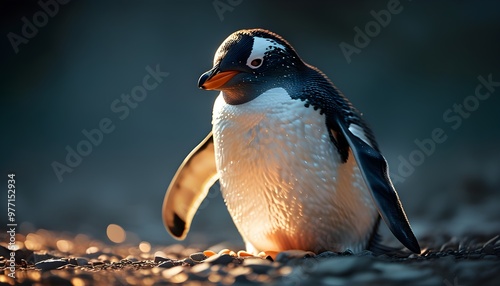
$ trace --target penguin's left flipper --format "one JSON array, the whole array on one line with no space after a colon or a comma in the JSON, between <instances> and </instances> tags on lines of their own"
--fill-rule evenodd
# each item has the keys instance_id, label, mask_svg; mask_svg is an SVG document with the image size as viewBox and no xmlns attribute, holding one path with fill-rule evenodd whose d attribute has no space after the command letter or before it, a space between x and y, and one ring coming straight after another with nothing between
<instances>
[{"instance_id":1,"label":"penguin's left flipper","mask_svg":"<svg viewBox=\"0 0 500 286\"><path fill-rule=\"evenodd\" d=\"M371 192L374 201L379 213L397 239L406 247L414 253L420 253L420 247L413 233L396 191L389 177L387 163L385 159L377 149L373 147L369 136L365 135L364 128L359 125L352 123L348 123L338 117L328 124L333 136L338 136L339 130L347 142L367 185Z\"/></svg>"},{"instance_id":2,"label":"penguin's left flipper","mask_svg":"<svg viewBox=\"0 0 500 286\"><path fill-rule=\"evenodd\" d=\"M189 230L191 222L199 206L208 193L209 189L219 178L216 167L215 158L215 153L212 133L210 132L206 138L187 156L177 171L166 192L163 203L162 214L164 225L173 237L180 240L184 239Z\"/></svg>"}]
</instances>

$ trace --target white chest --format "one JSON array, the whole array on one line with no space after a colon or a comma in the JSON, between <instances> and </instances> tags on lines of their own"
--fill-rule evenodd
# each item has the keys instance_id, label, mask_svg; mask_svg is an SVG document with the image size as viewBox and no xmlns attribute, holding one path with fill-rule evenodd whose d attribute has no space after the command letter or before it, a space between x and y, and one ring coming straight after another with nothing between
<instances>
[{"instance_id":1,"label":"white chest","mask_svg":"<svg viewBox=\"0 0 500 286\"><path fill-rule=\"evenodd\" d=\"M377 217L376 210L357 166L351 155L347 163L341 164L338 152L330 140L325 122L325 117L312 108L305 108L303 102L291 99L284 89L277 88L268 91L251 101L240 105L227 105L220 94L216 101L213 112L213 132L217 165L222 192L231 216L247 244L251 244L257 250L269 250L302 249L316 251L327 250L344 250L348 248L355 251L364 248Z\"/></svg>"}]
</instances>

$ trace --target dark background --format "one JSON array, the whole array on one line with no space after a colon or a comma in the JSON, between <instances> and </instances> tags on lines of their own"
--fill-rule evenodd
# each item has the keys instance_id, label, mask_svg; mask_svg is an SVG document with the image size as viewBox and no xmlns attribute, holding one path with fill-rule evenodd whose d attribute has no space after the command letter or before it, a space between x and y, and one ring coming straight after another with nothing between
<instances>
[{"instance_id":1,"label":"dark background","mask_svg":"<svg viewBox=\"0 0 500 286\"><path fill-rule=\"evenodd\" d=\"M219 15L211 1L76 1L58 5L58 10L16 53L8 38L9 32L22 36L23 16L33 23L33 16L43 8L34 1L2 1L0 5L1 36L0 103L1 142L0 155L0 185L3 190L0 209L1 228L5 228L7 172L16 172L16 218L23 231L40 228L76 233L81 232L103 239L107 225L115 222L130 233L129 243L140 239L162 244L173 243L161 222L161 209L164 192L177 168L185 156L211 129L211 111L216 92L201 91L196 87L199 75L210 68L215 50L230 33L243 28L263 27L280 34L292 44L302 58L327 74L365 116L377 136L379 144L394 174L398 174L402 158L408 159L411 153L418 148L413 141L429 138L434 128L441 128L447 137L403 180L395 183L417 237L440 233L462 235L469 232L496 233L500 230L500 211L498 206L500 195L500 87L455 129L443 119L444 112L473 94L481 76L500 82L500 5L494 1L400 2L401 12L392 15L389 23L348 63L339 46L343 42L353 45L356 26L363 30L374 19L370 12L386 9L389 1L346 2L308 1L222 1L232 8ZM224 240L240 241L216 185L195 218L187 242L215 243ZM54 161L64 164L68 145L74 149L85 138L81 131L95 129L103 118L109 118L115 127L71 173L65 173L60 183L51 165ZM122 120L109 108L112 102L142 83L148 65L171 74Z\"/></svg>"}]
</instances>

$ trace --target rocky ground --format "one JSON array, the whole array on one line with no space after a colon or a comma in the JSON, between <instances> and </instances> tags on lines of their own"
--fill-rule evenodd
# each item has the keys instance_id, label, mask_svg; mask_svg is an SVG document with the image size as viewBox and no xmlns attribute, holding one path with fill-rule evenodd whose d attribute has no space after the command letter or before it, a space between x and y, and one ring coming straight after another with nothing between
<instances>
[{"instance_id":1,"label":"rocky ground","mask_svg":"<svg viewBox=\"0 0 500 286\"><path fill-rule=\"evenodd\" d=\"M0 270L5 274L0 277L0 285L117 285L170 285L174 283L180 283L188 285L249 285L262 283L280 285L441 285L449 286L468 285L500 285L500 236L495 234L491 235L471 235L462 238L450 237L433 237L421 238L422 254L416 255L406 251L399 251L377 256L368 250L359 254L326 252L318 255L299 251L292 251L279 254L276 258L240 257L230 255L219 246L207 247L218 253L213 254L202 249L186 247L181 245L153 246L146 242L135 245L117 245L111 246L81 234L74 236L43 230L39 230L25 235L17 234L16 243L21 248L15 252L15 280L7 276L11 271L9 259L10 252L3 238L0 253Z\"/></svg>"}]
</instances>

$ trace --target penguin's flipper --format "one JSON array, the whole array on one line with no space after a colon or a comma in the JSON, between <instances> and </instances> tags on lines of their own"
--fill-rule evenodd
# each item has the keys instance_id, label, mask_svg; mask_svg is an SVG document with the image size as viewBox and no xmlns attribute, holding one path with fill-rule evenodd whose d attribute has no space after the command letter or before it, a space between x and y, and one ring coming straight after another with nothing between
<instances>
[{"instance_id":1,"label":"penguin's flipper","mask_svg":"<svg viewBox=\"0 0 500 286\"><path fill-rule=\"evenodd\" d=\"M167 190L163 201L162 214L164 225L173 237L180 240L184 239L189 230L191 222L199 206L208 193L209 189L218 179L218 175L215 160L215 153L212 132L210 132L206 138L188 155L178 169Z\"/></svg>"},{"instance_id":2,"label":"penguin's flipper","mask_svg":"<svg viewBox=\"0 0 500 286\"><path fill-rule=\"evenodd\" d=\"M420 247L413 233L396 191L389 177L387 162L377 149L375 144L370 134L366 134L364 128L354 123L349 124L340 118L329 124L332 133L338 134L338 129L348 143L366 183L371 192L374 201L379 213L397 239L412 252L420 253Z\"/></svg>"}]
</instances>

